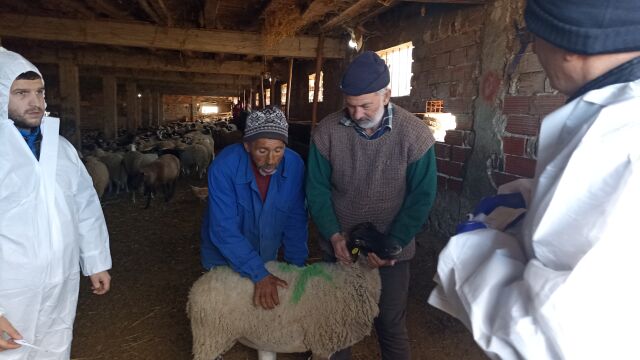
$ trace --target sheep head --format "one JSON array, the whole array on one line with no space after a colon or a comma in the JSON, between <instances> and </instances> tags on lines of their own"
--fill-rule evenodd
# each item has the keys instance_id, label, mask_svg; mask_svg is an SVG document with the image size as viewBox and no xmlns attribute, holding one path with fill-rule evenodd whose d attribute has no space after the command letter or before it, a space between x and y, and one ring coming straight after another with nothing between
<instances>
[{"instance_id":1,"label":"sheep head","mask_svg":"<svg viewBox=\"0 0 640 360\"><path fill-rule=\"evenodd\" d=\"M382 259L393 259L399 255L403 248L393 238L378 231L376 227L370 222L364 222L354 226L349 235L348 248L354 261L361 252L364 256L371 252L372 252Z\"/></svg>"}]
</instances>

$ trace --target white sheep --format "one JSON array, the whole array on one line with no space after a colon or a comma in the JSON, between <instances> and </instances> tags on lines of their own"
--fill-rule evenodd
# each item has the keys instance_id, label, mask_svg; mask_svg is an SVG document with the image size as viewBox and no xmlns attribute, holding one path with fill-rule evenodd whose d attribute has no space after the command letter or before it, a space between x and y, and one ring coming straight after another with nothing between
<instances>
[{"instance_id":1,"label":"white sheep","mask_svg":"<svg viewBox=\"0 0 640 360\"><path fill-rule=\"evenodd\" d=\"M374 318L379 314L378 304L381 286L378 269L370 269L362 255L357 262L351 265L335 263L316 263L302 268L278 262L270 262L266 265L269 272L286 281L289 285L287 289L279 289L280 305L270 311L253 305L254 284L228 267L216 267L197 280L190 291L187 311L191 321L194 360L211 360L229 350L237 341L256 349L285 353L311 351L314 359L328 359L334 352L353 345L371 333Z\"/></svg>"}]
</instances>

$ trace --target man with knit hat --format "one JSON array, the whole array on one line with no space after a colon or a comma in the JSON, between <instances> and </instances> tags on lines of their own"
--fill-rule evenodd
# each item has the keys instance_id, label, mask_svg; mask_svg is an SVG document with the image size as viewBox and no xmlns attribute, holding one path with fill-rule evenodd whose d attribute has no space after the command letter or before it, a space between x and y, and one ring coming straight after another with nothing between
<instances>
[{"instance_id":1,"label":"man with knit hat","mask_svg":"<svg viewBox=\"0 0 640 360\"><path fill-rule=\"evenodd\" d=\"M534 179L505 184L498 193L521 192L527 205L527 213L521 224L512 230L503 231L489 227L460 234L452 238L440 256L436 281L440 284L431 295L429 302L459 319L471 330L476 341L493 359L634 359L640 357L637 341L638 326L640 322L640 293L637 288L639 242L637 238L637 209L640 197L640 4L637 0L528 0L524 16L528 27L536 37L534 48L552 86L568 97L567 103L544 119L540 133L537 168Z\"/></svg>"},{"instance_id":2,"label":"man with knit hat","mask_svg":"<svg viewBox=\"0 0 640 360\"><path fill-rule=\"evenodd\" d=\"M286 282L269 273L265 267L265 263L277 259L279 248L284 247L284 261L303 267L308 254L307 243L308 232L304 193L304 163L298 154L286 147L288 140L288 124L282 111L276 108L268 108L250 113L247 119L243 143L228 146L217 156L209 168L208 183L209 192L208 209L205 215L202 228L201 257L203 266L207 269L222 265L228 266L255 283L254 304L265 309L272 309L279 304L277 288L287 286Z\"/></svg>"},{"instance_id":3,"label":"man with knit hat","mask_svg":"<svg viewBox=\"0 0 640 360\"><path fill-rule=\"evenodd\" d=\"M344 263L350 263L345 237L356 224L370 222L389 239L403 247L402 251L395 259L381 259L373 253L367 254L370 266L379 268L382 282L380 313L375 323L383 359L396 360L410 359L410 349L406 325L406 309L410 271L408 262L415 254L415 236L425 223L436 193L436 171L433 145L435 141L428 127L411 113L390 102L389 68L375 52L367 51L355 58L345 72L341 85L345 100L345 108L324 118L313 132L308 161L307 200L312 217L322 237L321 246L326 253ZM348 349L333 355L332 359L348 359L351 353Z\"/></svg>"}]
</instances>

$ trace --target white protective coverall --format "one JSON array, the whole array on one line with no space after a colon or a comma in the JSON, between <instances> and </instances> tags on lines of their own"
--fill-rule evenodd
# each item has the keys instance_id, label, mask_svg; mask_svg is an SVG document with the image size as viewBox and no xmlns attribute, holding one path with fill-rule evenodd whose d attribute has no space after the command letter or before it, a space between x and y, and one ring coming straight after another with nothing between
<instances>
[{"instance_id":1,"label":"white protective coverall","mask_svg":"<svg viewBox=\"0 0 640 360\"><path fill-rule=\"evenodd\" d=\"M74 147L58 134L59 122L57 118L44 117L41 127L43 137L39 162L34 156L12 121L8 119L9 90L16 77L25 71L39 71L18 54L0 48L0 310L28 342L54 352L42 352L23 346L18 349L0 352L0 359L69 359L73 325L78 295L80 266L86 276L110 269L111 263L107 230L100 204L91 180Z\"/></svg>"},{"instance_id":2,"label":"white protective coverall","mask_svg":"<svg viewBox=\"0 0 640 360\"><path fill-rule=\"evenodd\" d=\"M541 129L537 167L527 214L519 230L512 234L490 229L475 230L452 237L440 257L435 279L438 284L428 302L460 319L472 332L477 343L494 359L640 359L638 337L640 322L640 260L640 242L638 212L640 202L640 79L633 82L613 85L591 91L560 108L544 119Z\"/></svg>"}]
</instances>

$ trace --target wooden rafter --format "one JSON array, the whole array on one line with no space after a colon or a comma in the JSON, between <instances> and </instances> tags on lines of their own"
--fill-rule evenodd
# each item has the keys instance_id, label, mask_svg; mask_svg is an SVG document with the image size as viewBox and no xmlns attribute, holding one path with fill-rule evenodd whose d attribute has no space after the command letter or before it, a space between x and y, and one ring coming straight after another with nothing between
<instances>
[{"instance_id":1,"label":"wooden rafter","mask_svg":"<svg viewBox=\"0 0 640 360\"><path fill-rule=\"evenodd\" d=\"M271 46L267 45L263 36L257 33L232 31L170 28L134 23L88 20L77 20L30 16L2 13L0 17L0 36L37 39L42 40L62 41L164 49L171 49L184 51L217 52L241 54L254 54L287 57L314 58L316 53L317 38L308 36L288 37ZM326 38L323 52L326 58L342 58L344 54L344 43L338 39Z\"/></svg>"},{"instance_id":2,"label":"wooden rafter","mask_svg":"<svg viewBox=\"0 0 640 360\"><path fill-rule=\"evenodd\" d=\"M343 24L353 18L358 16L364 12L369 10L378 4L378 0L359 0L354 4L345 10L337 16L328 21L320 27L324 31L328 31L333 29Z\"/></svg>"},{"instance_id":3,"label":"wooden rafter","mask_svg":"<svg viewBox=\"0 0 640 360\"><path fill-rule=\"evenodd\" d=\"M114 19L124 20L132 18L127 12L122 10L111 4L107 1L101 0L85 0L86 3L95 10L99 12L103 13Z\"/></svg>"},{"instance_id":4,"label":"wooden rafter","mask_svg":"<svg viewBox=\"0 0 640 360\"><path fill-rule=\"evenodd\" d=\"M113 51L79 50L74 51L64 50L40 49L32 47L28 48L13 48L9 49L19 53L31 61L37 63L57 63L62 59L70 59L76 64L82 66L93 66L117 68L126 68L158 71L193 72L211 74L229 74L253 76L259 76L263 68L262 63L255 61L228 61L220 62L212 60L198 59L189 59L181 60L148 54L127 54Z\"/></svg>"},{"instance_id":5,"label":"wooden rafter","mask_svg":"<svg viewBox=\"0 0 640 360\"><path fill-rule=\"evenodd\" d=\"M149 80L170 82L184 84L196 84L199 86L203 84L224 85L240 87L249 87L252 83L252 78L247 76L193 73L163 72L143 70L122 69L118 69L98 67L82 67L80 70L80 76L102 77L106 74L112 75L120 79Z\"/></svg>"},{"instance_id":6,"label":"wooden rafter","mask_svg":"<svg viewBox=\"0 0 640 360\"><path fill-rule=\"evenodd\" d=\"M138 0L138 3L143 10L155 24L160 25L164 25L167 23L161 19L161 18L152 7L147 0Z\"/></svg>"}]
</instances>

